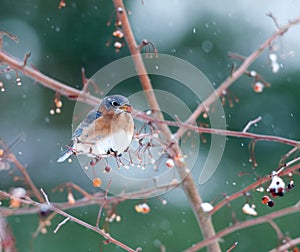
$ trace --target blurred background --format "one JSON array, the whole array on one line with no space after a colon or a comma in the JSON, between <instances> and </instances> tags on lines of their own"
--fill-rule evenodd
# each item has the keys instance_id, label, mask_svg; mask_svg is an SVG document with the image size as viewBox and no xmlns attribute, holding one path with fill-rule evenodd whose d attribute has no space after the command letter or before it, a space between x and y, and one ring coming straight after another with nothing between
<instances>
[{"instance_id":1,"label":"blurred background","mask_svg":"<svg viewBox=\"0 0 300 252\"><path fill-rule=\"evenodd\" d=\"M160 52L182 58L199 68L216 87L230 74L232 63L240 63L235 59L228 58L228 52L233 52L246 56L252 52L276 30L274 23L266 14L271 11L281 25L299 16L300 0L254 2L233 0L228 4L218 0L204 2L167 0L126 1L132 28L138 42L148 38ZM49 1L27 0L16 3L6 0L1 0L0 17L0 29L18 36L19 44L5 37L3 49L21 60L27 52L31 52L29 62L43 73L78 89L82 88L81 67L85 68L88 78L106 65L129 54L126 44L116 53L113 34L115 18L113 4L109 1L66 1L66 7L58 10L59 1ZM63 106L60 114L51 115L49 112L53 106L54 92L43 87L27 77L20 75L22 85L18 87L14 71L0 74L0 80L4 83L5 91L0 93L0 137L9 144L24 133L24 141L18 144L13 150L17 157L26 167L35 184L49 192L50 201L66 201L66 193L51 193L51 189L62 183L72 181L90 192L97 192L75 158L72 163L56 164L60 149L70 140L72 119L75 102L61 96ZM299 108L300 82L300 48L299 44L300 26L296 26L276 42L248 69L257 71L272 86L257 94L253 89L253 79L246 76L240 78L229 90L224 107L229 130L242 130L248 121L261 116L263 120L249 130L252 132L280 136L297 140L299 135L300 112ZM139 200L126 201L117 207L117 212L122 218L122 222L110 224L110 233L116 238L132 247L142 246L143 251L159 251L162 244L169 251L180 251L201 240L201 234L187 200L181 190L175 190L161 196L169 202L164 206L159 198L147 200L152 212L146 215L135 213L134 206ZM211 201L240 190L254 181L256 176L264 176L277 167L280 159L290 148L281 144L262 142L256 143L255 154L259 166L254 171L249 161L248 139L228 138L224 155L216 172L207 183L198 186L204 201ZM76 224L66 223L56 235L52 231L63 218L56 217L47 233L32 240L32 235L37 228L39 217L35 215L11 216L8 219L16 238L19 251L99 251L103 239L91 231ZM239 231L224 237L221 247L226 251L236 240L240 243L234 251L267 251L279 245L276 233L269 225L265 224ZM262 194L255 191L251 192L259 216L295 204L299 199L298 178L294 175L296 189L276 200L274 209L260 203ZM214 227L219 230L233 224L232 210L239 220L255 218L241 213L245 198L232 201L231 208L225 207L213 216ZM293 238L300 236L300 231L294 220L300 215L292 215L276 220L283 232ZM90 223L95 223L98 207L85 207L68 212ZM14 181L7 171L0 171L0 187L7 190L23 183ZM200 174L202 162L210 143L202 144L198 164L191 170L196 180ZM121 85L119 92L128 95L140 89L138 79L133 79L130 85ZM280 68L276 74L272 70L269 57L270 52L277 55ZM113 245L106 245L102 251L122 251ZM182 95L191 110L198 105ZM159 88L159 81L154 79L154 85ZM181 93L182 89L176 90L175 84L173 92ZM241 171L248 175L238 176ZM235 106L228 106L232 100ZM173 80L163 80L171 84Z\"/></svg>"}]
</instances>

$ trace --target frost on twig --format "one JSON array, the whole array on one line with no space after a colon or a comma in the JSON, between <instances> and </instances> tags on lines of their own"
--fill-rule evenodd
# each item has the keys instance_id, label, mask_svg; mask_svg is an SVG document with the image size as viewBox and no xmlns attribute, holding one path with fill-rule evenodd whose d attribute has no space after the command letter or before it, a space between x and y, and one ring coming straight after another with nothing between
<instances>
[{"instance_id":1,"label":"frost on twig","mask_svg":"<svg viewBox=\"0 0 300 252\"><path fill-rule=\"evenodd\" d=\"M259 122L260 120L261 122L262 117L260 116L255 119L250 121L249 121L242 131L244 133L248 131L251 126Z\"/></svg>"},{"instance_id":2,"label":"frost on twig","mask_svg":"<svg viewBox=\"0 0 300 252\"><path fill-rule=\"evenodd\" d=\"M59 223L53 232L54 233L56 234L61 227L72 218L70 216L66 218L61 222Z\"/></svg>"},{"instance_id":3,"label":"frost on twig","mask_svg":"<svg viewBox=\"0 0 300 252\"><path fill-rule=\"evenodd\" d=\"M42 187L41 189L40 189L43 195L48 206L51 207L51 205L49 201L48 196L43 189Z\"/></svg>"}]
</instances>

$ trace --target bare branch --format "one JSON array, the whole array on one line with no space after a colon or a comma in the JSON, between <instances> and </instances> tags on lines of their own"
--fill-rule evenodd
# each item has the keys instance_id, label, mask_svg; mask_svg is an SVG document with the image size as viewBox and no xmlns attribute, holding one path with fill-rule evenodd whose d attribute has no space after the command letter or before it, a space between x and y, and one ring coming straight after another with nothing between
<instances>
[{"instance_id":1,"label":"bare branch","mask_svg":"<svg viewBox=\"0 0 300 252\"><path fill-rule=\"evenodd\" d=\"M97 218L96 223L96 227L99 227L100 220L102 212L104 205L105 205L109 190L111 183L112 180L111 179L108 183L104 198L104 200L99 209Z\"/></svg>"},{"instance_id":2,"label":"bare branch","mask_svg":"<svg viewBox=\"0 0 300 252\"><path fill-rule=\"evenodd\" d=\"M132 252L137 251L129 247L123 243L119 241L114 238L109 234L95 226L93 226L71 215L56 207L52 204L49 202L47 194L45 193L43 189L41 189L47 203L51 210L64 217L69 218L68 220L69 220L87 228L99 234L105 238L105 239L111 243L113 243L127 251ZM27 199L20 199L20 200L23 204L32 205L38 207L42 207L42 204L34 201L29 198ZM9 198L14 197L8 193L1 190L0 191L0 196L2 196L6 198Z\"/></svg>"},{"instance_id":3,"label":"bare branch","mask_svg":"<svg viewBox=\"0 0 300 252\"><path fill-rule=\"evenodd\" d=\"M43 195L48 206L51 207L51 204L50 203L47 195L43 189L42 187L41 189L40 189Z\"/></svg>"},{"instance_id":4,"label":"bare branch","mask_svg":"<svg viewBox=\"0 0 300 252\"><path fill-rule=\"evenodd\" d=\"M298 237L298 238L287 241L286 243L282 245L277 248L271 250L268 252L284 252L288 250L288 249L297 245L300 244L300 237Z\"/></svg>"},{"instance_id":5,"label":"bare branch","mask_svg":"<svg viewBox=\"0 0 300 252\"><path fill-rule=\"evenodd\" d=\"M194 245L183 252L192 252L197 251L206 246L212 242L221 238L238 230L268 222L271 220L290 214L296 213L300 211L300 207L299 205L295 205L295 206L285 208L269 214L256 218L237 223L231 226L220 231L213 237L207 239Z\"/></svg>"},{"instance_id":6,"label":"bare branch","mask_svg":"<svg viewBox=\"0 0 300 252\"><path fill-rule=\"evenodd\" d=\"M31 55L31 52L27 53L26 52L23 62L23 66L27 65L27 62Z\"/></svg>"},{"instance_id":7,"label":"bare branch","mask_svg":"<svg viewBox=\"0 0 300 252\"><path fill-rule=\"evenodd\" d=\"M192 124L206 108L210 107L215 101L219 97L220 97L223 91L228 89L230 85L236 81L240 76L242 76L249 67L262 53L273 41L284 34L290 28L300 23L300 17L298 17L279 29L274 33L267 39L252 53L247 57L244 60L240 66L222 83L220 85L216 90L216 94L212 94L202 103L198 107L186 121L185 124ZM179 139L184 133L187 130L180 128L175 135L176 139Z\"/></svg>"},{"instance_id":8,"label":"bare branch","mask_svg":"<svg viewBox=\"0 0 300 252\"><path fill-rule=\"evenodd\" d=\"M100 99L94 96L84 93L81 91L68 86L65 84L55 80L41 73L34 68L27 66L23 66L23 62L19 60L15 59L11 56L0 50L0 60L9 65L10 67L19 71L31 78L37 81L44 86L55 91L59 91L61 95L74 99L80 97L78 100L94 106L100 102ZM227 131L194 126L189 123L189 120L179 125L175 122L158 119L148 116L144 113L136 110L135 109L133 113L136 118L155 122L161 124L166 124L170 126L181 127L178 131L182 130L186 131L188 129L201 133L217 134L238 137L250 138L255 139L259 138L259 140L274 141L295 146L300 142L287 139L274 136L268 136L258 135L250 133L246 133L233 131ZM176 133L175 139L179 135Z\"/></svg>"},{"instance_id":9,"label":"bare branch","mask_svg":"<svg viewBox=\"0 0 300 252\"><path fill-rule=\"evenodd\" d=\"M260 115L259 117L253 120L249 121L245 127L242 131L244 133L248 131L250 127L260 121L261 121L262 117Z\"/></svg>"},{"instance_id":10,"label":"bare branch","mask_svg":"<svg viewBox=\"0 0 300 252\"><path fill-rule=\"evenodd\" d=\"M189 200L203 234L204 240L188 251L195 251L196 247L201 248L208 245L209 251L220 251L218 243L218 239L236 230L265 222L269 222L279 235L279 229L272 220L285 214L295 213L294 207L299 211L299 205L278 211L274 213L249 221L242 222L223 230L216 235L210 219L211 215L219 209L225 204L239 197L244 193L254 188L258 185L266 182L270 180L270 176L263 178L249 186L225 199L215 206L215 209L208 214L203 213L201 206L202 200L198 192L193 179L190 174L186 172L187 168L185 163L179 159L175 159L179 174L183 178L182 187ZM168 125L180 126L174 138L178 140L188 128L200 133L206 133L248 138L258 140L273 141L295 146L290 152L295 151L299 148L299 141L292 140L279 137L247 133L247 131L252 125L260 120L259 118L249 122L242 132L224 130L201 128L190 124L208 107L219 97L211 95L199 106L185 123L177 122L169 122L164 120L162 114L158 112L158 117L150 120L158 123L160 129L165 135L170 143L173 139ZM98 198L83 191L83 199L75 202L74 206L64 203L60 205L69 208L92 204L101 204L98 214L96 226L93 226L74 217L63 211L55 204L50 204L47 194L41 189L42 194L35 186L25 170L12 153L8 158L13 161L24 176L27 183L32 189L35 195L40 202L46 202L53 211L67 218L59 224L54 231L56 233L60 227L70 220L86 227L102 235L108 242L112 242L128 251L138 251L139 249L133 250L126 245L114 239L98 227L103 207L109 202L120 202L124 199L118 199L115 197L107 198L108 188L104 197ZM99 103L99 99L48 77L33 67L27 66L27 61L30 55L26 55L23 61L15 59L0 49L0 62L8 65L9 69L14 69L16 73L20 72L39 82L44 86L53 90L72 99L80 97L79 100L92 105ZM144 66L140 51L133 34L128 19L122 0L113 0L118 18L122 20L122 24L129 49L133 58L141 83L149 103L152 109L159 111L159 106L153 91L151 83ZM219 96L235 81L243 74L247 72L247 69L260 54L276 39L281 36L292 26L300 23L300 18L298 18L282 27L278 25L278 30L271 36L254 52L244 59L240 67L233 70L231 74L220 86L216 91ZM36 211L40 208L41 204L30 199L21 199L22 203L33 205L33 208L12 210L0 207L1 214L4 215L22 214ZM280 171L281 176L299 168L299 164L292 167L288 167L299 161L300 157L292 160L285 165ZM182 155L179 146L175 143L169 148L174 158ZM4 32L0 32L0 45L2 42L2 35L6 35L16 40L12 35ZM146 114L135 111L139 116L139 118L146 118ZM0 194L10 198L12 196L0 190ZM150 191L139 192L140 195L151 193ZM164 190L168 187L156 188L152 190ZM235 243L228 251L233 250ZM276 19L272 16L273 19L276 25Z\"/></svg>"},{"instance_id":11,"label":"bare branch","mask_svg":"<svg viewBox=\"0 0 300 252\"><path fill-rule=\"evenodd\" d=\"M79 186L71 182L67 182L69 183L60 184L62 185L57 186L51 190L54 192L61 189L66 188L67 188L70 192L72 188L73 189L80 193L83 196L88 199L93 199L93 195L89 194L89 193Z\"/></svg>"},{"instance_id":12,"label":"bare branch","mask_svg":"<svg viewBox=\"0 0 300 252\"><path fill-rule=\"evenodd\" d=\"M55 91L59 91L61 95L63 95L71 99L78 99L78 100L94 106L100 102L99 99L86 93L82 93L81 91L71 87L65 84L55 80L43 74L36 69L32 67L25 65L23 61L13 58L12 56L1 50L0 51L0 62L7 64L11 68L18 71L31 78L35 80L45 87Z\"/></svg>"},{"instance_id":13,"label":"bare branch","mask_svg":"<svg viewBox=\"0 0 300 252\"><path fill-rule=\"evenodd\" d=\"M272 177L270 176L266 176L258 180L250 185L235 193L230 196L227 197L217 204L215 205L213 210L209 212L210 215L214 214L216 212L221 208L230 202L242 196L246 193L269 181L270 181ZM300 168L300 164L298 164L296 165L286 169L280 173L281 176L286 175Z\"/></svg>"},{"instance_id":14,"label":"bare branch","mask_svg":"<svg viewBox=\"0 0 300 252\"><path fill-rule=\"evenodd\" d=\"M277 29L280 29L280 26L277 19L273 14L272 12L268 12L270 13L265 14L272 19Z\"/></svg>"},{"instance_id":15,"label":"bare branch","mask_svg":"<svg viewBox=\"0 0 300 252\"><path fill-rule=\"evenodd\" d=\"M122 0L113 0L113 1L118 19L122 21L123 32L136 69L138 75L147 100L152 110L157 111L156 118L163 120L163 115L160 110L159 105L155 96L153 89L137 44L130 25L125 9L125 7ZM185 162L181 158L183 155L177 141L169 149L170 155L175 161L178 173L182 180L183 180L182 187L189 201L204 237L205 238L213 236L215 232L210 218L205 215L201 207L202 200L194 181ZM159 124L158 126L169 144L175 141L169 128L166 124ZM209 245L208 251L212 251L217 252L221 250L217 241Z\"/></svg>"},{"instance_id":16,"label":"bare branch","mask_svg":"<svg viewBox=\"0 0 300 252\"><path fill-rule=\"evenodd\" d=\"M279 240L279 241L283 241L281 240L285 237L284 236L279 227L273 220L269 220L268 223L270 224L277 234L277 236Z\"/></svg>"},{"instance_id":17,"label":"bare branch","mask_svg":"<svg viewBox=\"0 0 300 252\"><path fill-rule=\"evenodd\" d=\"M15 238L5 218L0 215L0 251L2 252L2 248L4 252L17 252L15 241Z\"/></svg>"},{"instance_id":18,"label":"bare branch","mask_svg":"<svg viewBox=\"0 0 300 252\"><path fill-rule=\"evenodd\" d=\"M62 225L63 225L71 219L72 218L68 217L66 218L61 222L59 223L53 232L54 233L56 234Z\"/></svg>"},{"instance_id":19,"label":"bare branch","mask_svg":"<svg viewBox=\"0 0 300 252\"><path fill-rule=\"evenodd\" d=\"M25 180L25 181L32 190L35 196L41 203L45 201L44 200L40 192L35 185L28 174L26 169L18 160L14 154L10 152L8 156L8 159L13 162L18 169L22 174Z\"/></svg>"},{"instance_id":20,"label":"bare branch","mask_svg":"<svg viewBox=\"0 0 300 252\"><path fill-rule=\"evenodd\" d=\"M225 252L231 252L238 244L238 242L236 242Z\"/></svg>"}]
</instances>

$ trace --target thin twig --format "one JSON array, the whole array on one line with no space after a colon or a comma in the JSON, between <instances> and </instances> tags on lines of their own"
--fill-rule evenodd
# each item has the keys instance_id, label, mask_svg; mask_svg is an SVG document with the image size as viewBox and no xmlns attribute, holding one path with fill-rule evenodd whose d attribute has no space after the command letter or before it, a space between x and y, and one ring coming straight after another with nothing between
<instances>
[{"instance_id":1,"label":"thin twig","mask_svg":"<svg viewBox=\"0 0 300 252\"><path fill-rule=\"evenodd\" d=\"M31 78L35 80L47 88L51 89L55 91L59 91L61 95L68 97L75 98L80 97L78 100L94 106L101 101L96 97L80 91L74 88L70 87L63 83L53 79L41 73L37 70L31 67L27 66L23 66L23 62L14 58L3 51L0 51L0 60L9 65L10 67L19 71ZM136 118L145 120L176 127L180 126L180 129L184 129L184 131L188 129L201 133L224 135L238 137L250 138L254 139L261 138L261 140L281 142L285 144L296 146L300 142L274 136L266 136L257 134L234 131L223 130L206 128L202 127L197 127L191 124L187 121L179 125L175 122L158 119L148 116L144 113L140 111L134 110L133 113ZM178 136L179 133L175 134Z\"/></svg>"},{"instance_id":2,"label":"thin twig","mask_svg":"<svg viewBox=\"0 0 300 252\"><path fill-rule=\"evenodd\" d=\"M111 183L112 180L110 179L108 183L104 198L103 202L100 207L99 209L97 218L96 223L96 227L100 227L99 226L100 221L103 208L106 202L109 190Z\"/></svg>"},{"instance_id":3,"label":"thin twig","mask_svg":"<svg viewBox=\"0 0 300 252\"><path fill-rule=\"evenodd\" d=\"M279 163L280 165L284 165L286 162L286 161L291 155L299 150L299 146L296 146L294 147L282 157Z\"/></svg>"},{"instance_id":4,"label":"thin twig","mask_svg":"<svg viewBox=\"0 0 300 252\"><path fill-rule=\"evenodd\" d=\"M48 206L51 207L51 204L50 203L47 195L43 189L42 187L41 189L40 189L43 195Z\"/></svg>"},{"instance_id":5,"label":"thin twig","mask_svg":"<svg viewBox=\"0 0 300 252\"><path fill-rule=\"evenodd\" d=\"M46 76L41 76L37 74L40 72L36 71L33 75L31 70L35 69L27 70L31 68L27 66L18 65L19 62L13 59L10 55L8 55L2 51L0 51L0 61L2 61L9 65L12 64L12 68L19 70L29 76L33 76L32 78L46 84L45 86L54 90L59 91L64 95L71 97L77 97L80 93L80 91L70 88L65 85L53 85L53 80L49 78ZM292 25L299 23L299 19L297 19L282 28L274 34L255 52L249 56L237 70L233 72L231 76L218 88L222 91L224 90L233 82L240 76L243 74L238 71L245 70L260 54L271 42L279 36L286 32ZM89 95L85 95L83 100L88 103L93 103L94 106L97 101L98 104L99 100L97 99L85 99ZM190 198L191 197L196 196L191 194L191 192L194 192L194 188L190 187L185 190L191 190L188 195L189 195L190 200L194 200L194 203L199 203L199 201L196 201L195 198ZM210 101L208 98L206 106L211 104L216 98L212 98ZM290 145L296 146L299 145L299 142L295 141L293 142L295 143ZM198 112L194 112L201 114L201 108L198 107ZM281 142L285 143L284 139L277 139ZM243 137L250 137L247 134L243 134ZM185 184L188 184L189 180L187 179ZM194 207L194 210L197 209L197 207ZM238 137L238 134L234 135ZM13 65L16 63L17 62L17 65ZM119 2L118 0L114 2Z\"/></svg>"},{"instance_id":6,"label":"thin twig","mask_svg":"<svg viewBox=\"0 0 300 252\"><path fill-rule=\"evenodd\" d=\"M192 124L199 116L203 112L209 107L220 97L224 90L227 90L231 84L235 82L240 76L242 76L249 67L262 53L266 48L268 48L271 43L280 36L281 36L286 32L292 27L300 23L300 17L297 18L285 25L281 27L260 45L255 51L245 58L241 65L216 89L216 93L211 94L204 102L200 104L196 110L195 110L185 122L187 124ZM181 128L175 133L175 138L178 139L185 133L186 129Z\"/></svg>"},{"instance_id":7,"label":"thin twig","mask_svg":"<svg viewBox=\"0 0 300 252\"><path fill-rule=\"evenodd\" d=\"M108 197L105 200L102 193L96 193L92 195L88 198L85 197L81 199L76 200L74 204L70 204L69 202L52 202L53 205L62 210L75 209L83 206L98 205L103 204L104 200L108 204L117 204L122 202L130 198L147 198L153 195L161 194L166 192L172 189L180 187L180 183L170 185L169 184L150 189L144 190L140 190L139 192L131 193L124 193L118 197L114 196ZM22 215L35 214L40 212L40 207L22 208L14 209L6 207L1 206L0 209L2 216L11 216Z\"/></svg>"},{"instance_id":8,"label":"thin twig","mask_svg":"<svg viewBox=\"0 0 300 252\"><path fill-rule=\"evenodd\" d=\"M230 202L240 197L245 195L245 193L246 193L271 180L272 177L270 176L266 176L258 180L250 185L235 193L225 198L220 202L214 206L213 210L209 212L210 215L214 214L216 212L221 208ZM291 167L287 168L279 174L281 175L279 176L283 176L288 174L300 168L300 164L298 164Z\"/></svg>"},{"instance_id":9,"label":"thin twig","mask_svg":"<svg viewBox=\"0 0 300 252\"><path fill-rule=\"evenodd\" d=\"M272 19L277 29L280 29L280 24L279 26L278 20L273 14L272 12L268 12L270 13L265 14Z\"/></svg>"},{"instance_id":10,"label":"thin twig","mask_svg":"<svg viewBox=\"0 0 300 252\"><path fill-rule=\"evenodd\" d=\"M23 64L23 66L27 65L27 62L31 55L31 52L27 53L26 53L24 57Z\"/></svg>"},{"instance_id":11,"label":"thin twig","mask_svg":"<svg viewBox=\"0 0 300 252\"><path fill-rule=\"evenodd\" d=\"M261 116L257 117L256 119L249 121L242 131L244 133L248 131L250 127L260 121L262 118Z\"/></svg>"},{"instance_id":12,"label":"thin twig","mask_svg":"<svg viewBox=\"0 0 300 252\"><path fill-rule=\"evenodd\" d=\"M284 244L280 246L277 248L275 248L269 251L270 252L284 252L288 250L288 249L297 245L300 244L300 237L293 239L288 241Z\"/></svg>"},{"instance_id":13,"label":"thin twig","mask_svg":"<svg viewBox=\"0 0 300 252\"><path fill-rule=\"evenodd\" d=\"M154 119L152 119L153 122L162 123L164 123L170 126L173 126L187 129L195 131L195 132L212 134L228 136L236 137L241 138L245 138L254 139L260 141L268 141L277 142L293 146L299 146L300 142L295 140L290 139L277 136L269 135L257 134L246 132L227 130L210 128L200 127L184 123L167 121L162 121Z\"/></svg>"},{"instance_id":14,"label":"thin twig","mask_svg":"<svg viewBox=\"0 0 300 252\"><path fill-rule=\"evenodd\" d=\"M238 244L238 242L236 242L225 252L231 252Z\"/></svg>"},{"instance_id":15,"label":"thin twig","mask_svg":"<svg viewBox=\"0 0 300 252\"><path fill-rule=\"evenodd\" d=\"M0 62L6 64L11 68L18 71L40 83L43 86L52 90L60 92L60 94L70 98L71 99L76 99L91 105L94 106L100 102L99 98L89 95L88 93L84 93L61 82L55 80L43 74L36 69L28 65L24 65L24 61L19 60L8 54L4 51L0 49Z\"/></svg>"},{"instance_id":16,"label":"thin twig","mask_svg":"<svg viewBox=\"0 0 300 252\"><path fill-rule=\"evenodd\" d=\"M51 190L54 192L65 187L69 190L73 189L80 193L83 196L88 199L91 199L92 201L93 196L86 191L84 189L77 185L71 182L67 182L69 183L60 184L62 185L57 186Z\"/></svg>"},{"instance_id":17,"label":"thin twig","mask_svg":"<svg viewBox=\"0 0 300 252\"><path fill-rule=\"evenodd\" d=\"M244 61L246 57L234 52L230 52L227 54L229 58L237 59L241 61Z\"/></svg>"},{"instance_id":18,"label":"thin twig","mask_svg":"<svg viewBox=\"0 0 300 252\"><path fill-rule=\"evenodd\" d=\"M54 233L56 234L62 225L63 225L72 218L70 217L65 218L62 222L59 223L53 232Z\"/></svg>"},{"instance_id":19,"label":"thin twig","mask_svg":"<svg viewBox=\"0 0 300 252\"><path fill-rule=\"evenodd\" d=\"M194 181L184 160L179 157L183 156L182 152L178 144L178 142L174 141L172 133L166 124L159 124L158 127L166 139L168 143L172 144L168 150L170 155L175 161L177 170L182 181L182 188L188 199L203 235L204 239L213 236L215 233L213 225L210 218L206 216L201 207L202 202L203 202ZM122 29L138 75L140 82L145 94L145 96L152 110L157 112L155 117L158 119L163 120L163 115L161 112L158 102L154 93L150 79L148 75L141 55L130 25L126 12L126 9L122 0L113 0L113 1L118 19L122 24ZM221 251L219 243L216 241L208 246L208 251L212 251L216 252Z\"/></svg>"},{"instance_id":20,"label":"thin twig","mask_svg":"<svg viewBox=\"0 0 300 252\"><path fill-rule=\"evenodd\" d=\"M238 230L239 230L253 226L255 226L283 216L295 213L298 213L300 209L300 205L295 204L297 205L289 207L288 207L257 218L252 219L241 222L239 222L233 225L218 232L215 236L202 241L185 250L184 252L193 252L197 251L211 243L217 240Z\"/></svg>"},{"instance_id":21,"label":"thin twig","mask_svg":"<svg viewBox=\"0 0 300 252\"><path fill-rule=\"evenodd\" d=\"M9 153L8 158L10 161L14 163L17 168L22 174L25 180L25 181L29 187L30 187L33 192L33 193L40 203L43 203L44 201L43 197L40 192L35 185L28 174L26 169L19 161L13 153Z\"/></svg>"},{"instance_id":22,"label":"thin twig","mask_svg":"<svg viewBox=\"0 0 300 252\"><path fill-rule=\"evenodd\" d=\"M268 222L272 227L275 231L280 242L283 240L284 236L279 227L273 220L269 220Z\"/></svg>"},{"instance_id":23,"label":"thin twig","mask_svg":"<svg viewBox=\"0 0 300 252\"><path fill-rule=\"evenodd\" d=\"M70 217L70 221L76 222L76 223L89 229L93 231L94 231L102 236L110 242L130 252L134 252L135 250L131 248L110 236L111 235L105 232L105 231L100 229L97 227L91 225L83 221L82 220L70 215L67 213L55 207L52 207L52 210L63 216L68 217Z\"/></svg>"},{"instance_id":24,"label":"thin twig","mask_svg":"<svg viewBox=\"0 0 300 252\"><path fill-rule=\"evenodd\" d=\"M3 37L6 36L13 40L17 43L19 42L17 37L5 31L0 31L0 52L2 49L3 41Z\"/></svg>"},{"instance_id":25,"label":"thin twig","mask_svg":"<svg viewBox=\"0 0 300 252\"><path fill-rule=\"evenodd\" d=\"M99 229L99 228L81 220L69 214L58 208L49 202L48 197L44 190L42 188L41 190L50 209L58 214L67 218L69 218L69 220L87 228L97 233L102 236L108 241L120 247L129 252L134 252L136 251L125 244L117 240L103 230ZM42 203L36 202L30 199L31 198L23 199L21 198L20 200L23 204L32 205L36 207L42 207ZM4 197L5 198L9 198L13 197L12 195L4 191L0 190L0 196Z\"/></svg>"},{"instance_id":26,"label":"thin twig","mask_svg":"<svg viewBox=\"0 0 300 252\"><path fill-rule=\"evenodd\" d=\"M300 157L298 157L290 161L285 164L285 167L288 167L297 162L300 161Z\"/></svg>"}]
</instances>

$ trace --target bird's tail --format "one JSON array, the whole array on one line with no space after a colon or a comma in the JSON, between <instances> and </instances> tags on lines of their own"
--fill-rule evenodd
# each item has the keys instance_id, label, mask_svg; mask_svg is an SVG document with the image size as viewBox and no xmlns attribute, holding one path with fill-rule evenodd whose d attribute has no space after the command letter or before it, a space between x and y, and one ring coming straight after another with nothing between
<instances>
[{"instance_id":1,"label":"bird's tail","mask_svg":"<svg viewBox=\"0 0 300 252\"><path fill-rule=\"evenodd\" d=\"M61 155L57 160L57 162L62 162L64 161L72 155L73 155L74 151L73 152L72 147L68 147Z\"/></svg>"}]
</instances>

